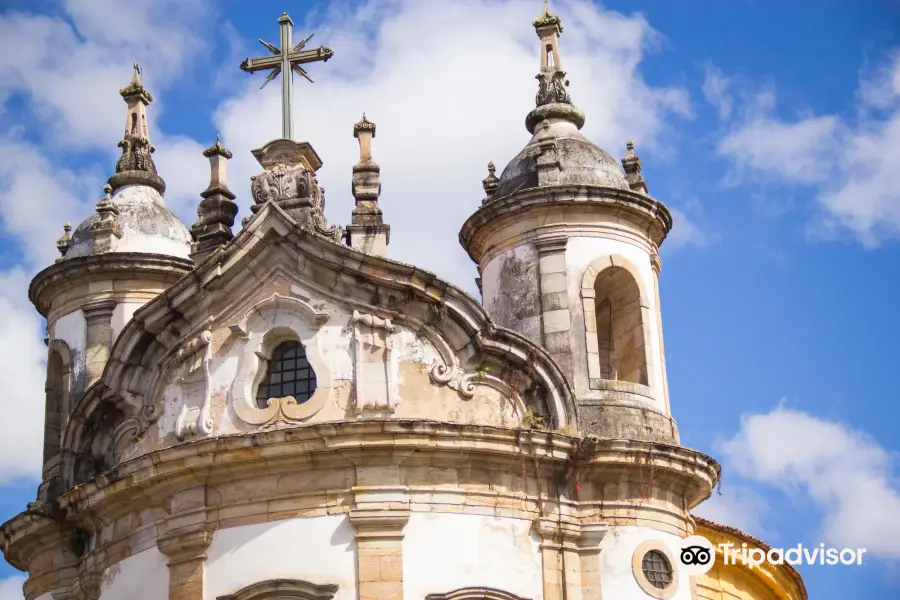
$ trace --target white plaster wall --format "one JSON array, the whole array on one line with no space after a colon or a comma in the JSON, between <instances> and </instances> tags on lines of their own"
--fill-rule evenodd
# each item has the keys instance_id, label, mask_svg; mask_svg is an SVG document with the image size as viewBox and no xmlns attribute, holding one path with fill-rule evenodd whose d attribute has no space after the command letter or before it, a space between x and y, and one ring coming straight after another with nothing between
<instances>
[{"instance_id":1,"label":"white plaster wall","mask_svg":"<svg viewBox=\"0 0 900 600\"><path fill-rule=\"evenodd\" d=\"M76 310L61 317L55 321L50 332L50 338L63 340L68 346L73 355L72 374L73 381L80 381L84 373L84 354L86 342L86 323L83 311L77 308Z\"/></svg>"},{"instance_id":2,"label":"white plaster wall","mask_svg":"<svg viewBox=\"0 0 900 600\"><path fill-rule=\"evenodd\" d=\"M651 378L657 383L656 387L660 410L666 411L663 386L664 376L662 365L662 356L657 315L659 308L656 303L654 279L654 274L648 253L644 249L623 241L593 237L574 237L569 239L566 250L566 258L568 282L568 292L573 310L580 312L583 310L580 292L585 270L596 260L609 255L621 255L630 261L638 271L645 302L650 306L651 316L649 326L651 339L647 341L653 361ZM584 335L583 331L573 332L574 335Z\"/></svg>"},{"instance_id":3,"label":"white plaster wall","mask_svg":"<svg viewBox=\"0 0 900 600\"><path fill-rule=\"evenodd\" d=\"M632 557L637 546L645 540L654 539L659 540L666 544L676 562L672 565L676 570L679 566L677 562L681 539L677 536L646 528L632 527L616 527L606 534L601 542L599 559L600 563L601 597L619 600L645 600L651 597L642 590L636 580L632 568ZM678 589L672 600L691 600L690 577L682 573L679 576Z\"/></svg>"},{"instance_id":4,"label":"white plaster wall","mask_svg":"<svg viewBox=\"0 0 900 600\"><path fill-rule=\"evenodd\" d=\"M167 600L169 596L169 574L166 557L155 547L151 547L120 562L106 569L102 577L100 600Z\"/></svg>"},{"instance_id":5,"label":"white plaster wall","mask_svg":"<svg viewBox=\"0 0 900 600\"><path fill-rule=\"evenodd\" d=\"M112 343L114 344L125 325L130 321L137 310L146 303L124 302L116 305L111 318L111 325Z\"/></svg>"},{"instance_id":6,"label":"white plaster wall","mask_svg":"<svg viewBox=\"0 0 900 600\"><path fill-rule=\"evenodd\" d=\"M491 587L534 600L541 600L543 596L541 560L538 538L531 533L531 523L524 520L480 515L413 513L406 526L403 542L403 574L404 598L421 600L431 593L444 593L465 587Z\"/></svg>"},{"instance_id":7,"label":"white plaster wall","mask_svg":"<svg viewBox=\"0 0 900 600\"><path fill-rule=\"evenodd\" d=\"M335 600L356 600L356 551L355 532L346 515L328 515L241 526L217 531L207 552L204 599L212 600L221 595L233 593L251 584L270 579L285 578L304 580L316 584L338 584Z\"/></svg>"}]
</instances>

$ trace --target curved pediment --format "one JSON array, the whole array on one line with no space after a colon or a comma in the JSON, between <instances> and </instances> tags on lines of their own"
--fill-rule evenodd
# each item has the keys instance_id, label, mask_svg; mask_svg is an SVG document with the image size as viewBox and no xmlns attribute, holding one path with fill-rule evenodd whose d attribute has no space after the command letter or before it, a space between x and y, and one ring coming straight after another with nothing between
<instances>
[{"instance_id":1,"label":"curved pediment","mask_svg":"<svg viewBox=\"0 0 900 600\"><path fill-rule=\"evenodd\" d=\"M555 428L577 427L572 390L557 366L545 351L511 330L495 327L479 303L461 290L421 269L359 252L301 228L278 206L267 202L230 244L210 255L201 265L137 312L118 337L101 380L87 391L73 412L64 439L64 486L80 482L131 457L197 437L240 434L263 428L294 427L313 422L365 419L429 419L518 428L536 415ZM259 386L283 374L269 372L280 344L293 343L304 364L309 389L268 398ZM298 357L289 368L300 370Z\"/></svg>"}]
</instances>

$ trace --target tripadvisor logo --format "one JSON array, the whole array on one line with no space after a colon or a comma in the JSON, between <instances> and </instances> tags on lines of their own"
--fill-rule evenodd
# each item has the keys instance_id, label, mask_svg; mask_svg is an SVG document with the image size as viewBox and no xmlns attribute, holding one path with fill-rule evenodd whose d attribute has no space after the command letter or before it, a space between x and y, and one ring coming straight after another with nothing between
<instances>
[{"instance_id":1,"label":"tripadvisor logo","mask_svg":"<svg viewBox=\"0 0 900 600\"><path fill-rule=\"evenodd\" d=\"M702 536L695 535L683 539L678 550L678 559L681 565L681 571L688 575L698 575L706 573L713 567L716 557L716 548L709 540Z\"/></svg>"},{"instance_id":2,"label":"tripadvisor logo","mask_svg":"<svg viewBox=\"0 0 900 600\"><path fill-rule=\"evenodd\" d=\"M787 564L792 565L861 565L867 549L859 548L830 548L821 543L815 547L805 547L801 544L787 549L781 548L767 548L751 547L744 543L738 546L732 543L726 543L715 545L703 536L691 536L682 540L678 551L678 559L685 574L698 575L708 572L716 563L716 554L720 553L723 566L742 564L751 570L764 564L777 565Z\"/></svg>"}]
</instances>

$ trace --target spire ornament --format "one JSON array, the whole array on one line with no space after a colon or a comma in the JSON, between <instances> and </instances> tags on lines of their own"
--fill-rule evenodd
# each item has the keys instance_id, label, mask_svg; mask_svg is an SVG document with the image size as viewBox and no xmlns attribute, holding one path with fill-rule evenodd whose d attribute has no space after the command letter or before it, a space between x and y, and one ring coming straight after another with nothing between
<instances>
[{"instance_id":1,"label":"spire ornament","mask_svg":"<svg viewBox=\"0 0 900 600\"><path fill-rule=\"evenodd\" d=\"M488 176L482 180L483 188L486 194L486 196L481 204L485 204L491 200L499 187L500 180L496 175L496 167L492 161L487 164L488 172Z\"/></svg>"},{"instance_id":2,"label":"spire ornament","mask_svg":"<svg viewBox=\"0 0 900 600\"><path fill-rule=\"evenodd\" d=\"M93 238L94 254L114 251L117 242L122 236L118 220L119 209L111 197L113 189L108 182L104 187L104 197L100 199L96 205L96 211L99 216L99 220L90 225L89 230Z\"/></svg>"},{"instance_id":3,"label":"spire ornament","mask_svg":"<svg viewBox=\"0 0 900 600\"><path fill-rule=\"evenodd\" d=\"M228 187L226 179L226 162L234 156L221 142L218 134L216 140L202 155L209 159L211 176L208 187L200 194L202 199L198 207L198 219L190 229L194 242L192 246L191 257L197 265L213 251L229 242L233 237L232 227L239 208L234 201L235 196Z\"/></svg>"},{"instance_id":4,"label":"spire ornament","mask_svg":"<svg viewBox=\"0 0 900 600\"><path fill-rule=\"evenodd\" d=\"M64 260L67 252L72 243L72 239L71 232L72 228L70 223L67 221L63 224L64 234L57 240L56 246L61 255L56 261L57 262Z\"/></svg>"},{"instance_id":5,"label":"spire ornament","mask_svg":"<svg viewBox=\"0 0 900 600\"><path fill-rule=\"evenodd\" d=\"M535 133L535 129L545 119L563 119L572 122L580 129L584 123L584 113L577 107L573 105L568 89L569 84L562 66L558 43L558 39L563 30L561 17L549 11L549 3L545 1L542 13L533 23L541 45L541 66L536 78L539 84L535 99L536 108L526 117L526 126L529 132Z\"/></svg>"},{"instance_id":6,"label":"spire ornament","mask_svg":"<svg viewBox=\"0 0 900 600\"><path fill-rule=\"evenodd\" d=\"M380 168L372 157L371 144L376 132L376 125L363 114L362 118L354 125L353 134L359 143L360 161L352 168L352 191L356 204L352 212L351 223L346 230L348 242L350 246L363 252L384 256L389 242L390 226L384 223L383 214L378 202L381 191Z\"/></svg>"},{"instance_id":7,"label":"spire ornament","mask_svg":"<svg viewBox=\"0 0 900 600\"><path fill-rule=\"evenodd\" d=\"M641 173L642 169L641 159L635 154L633 141L629 140L626 144L627 153L621 160L626 176L626 180L632 190L643 194L648 195L648 187Z\"/></svg>"},{"instance_id":8,"label":"spire ornament","mask_svg":"<svg viewBox=\"0 0 900 600\"><path fill-rule=\"evenodd\" d=\"M127 105L126 125L123 138L118 145L122 150L122 155L116 163L116 173L108 181L114 191L126 185L144 185L154 188L161 194L165 192L165 183L159 176L151 155L156 149L150 144L146 108L153 100L152 96L142 85L142 71L135 61L133 76L129 84L120 90L120 94Z\"/></svg>"}]
</instances>

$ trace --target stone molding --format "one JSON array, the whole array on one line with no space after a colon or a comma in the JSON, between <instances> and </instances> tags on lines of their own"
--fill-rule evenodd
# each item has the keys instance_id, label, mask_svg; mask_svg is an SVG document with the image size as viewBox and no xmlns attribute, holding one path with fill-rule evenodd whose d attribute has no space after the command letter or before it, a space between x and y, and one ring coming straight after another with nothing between
<instances>
[{"instance_id":1,"label":"stone molding","mask_svg":"<svg viewBox=\"0 0 900 600\"><path fill-rule=\"evenodd\" d=\"M664 204L650 197L633 191L599 186L582 185L578 186L553 186L549 188L531 188L519 191L505 197L497 198L477 209L460 228L459 241L474 262L481 264L489 249L487 243L493 231L511 215L518 221L526 220L531 211L547 208L557 212L570 209L589 210L627 220L650 241L659 247L672 227L672 216ZM540 227L535 223L534 230Z\"/></svg>"},{"instance_id":2,"label":"stone molding","mask_svg":"<svg viewBox=\"0 0 900 600\"><path fill-rule=\"evenodd\" d=\"M425 600L526 600L526 599L498 589L485 587L465 587L446 593L433 593L426 596Z\"/></svg>"},{"instance_id":3,"label":"stone molding","mask_svg":"<svg viewBox=\"0 0 900 600\"><path fill-rule=\"evenodd\" d=\"M185 559L186 578L197 577L197 564L211 532L229 527L326 514L348 514L362 540L398 541L409 515L414 512L488 515L532 521L542 515L549 534L558 524L546 497L535 491L567 479L577 439L557 433L494 428L421 421L364 421L315 424L289 430L267 430L233 437L201 439L140 456L61 495L60 509L89 530L91 551L80 559L92 569L104 569L154 545L177 560ZM590 552L590 536L598 537L606 526L641 525L682 536L691 533L687 510L709 495L718 475L718 465L708 457L683 447L618 440L598 440L593 454L579 460L580 491L562 500L563 523L575 552ZM25 512L0 527L0 547L16 568L31 569L37 597L58 581L36 566L39 555L59 543L60 523ZM638 482L648 467L655 469L650 500L641 498ZM434 481L433 469L456 473L453 487ZM518 466L525 460L527 479L521 480ZM285 481L296 482L288 488L281 488Z\"/></svg>"},{"instance_id":4,"label":"stone molding","mask_svg":"<svg viewBox=\"0 0 900 600\"><path fill-rule=\"evenodd\" d=\"M167 256L136 253L112 253L71 258L52 265L39 272L31 281L28 293L29 299L42 316L52 318L51 313L60 309L58 297L63 290L70 289L74 282L85 279L95 280L102 279L144 279L150 281L159 281L161 291L192 270L194 264L190 260ZM113 292L112 297L121 301L121 292ZM88 299L78 300L79 306Z\"/></svg>"},{"instance_id":5,"label":"stone molding","mask_svg":"<svg viewBox=\"0 0 900 600\"><path fill-rule=\"evenodd\" d=\"M275 579L251 584L232 594L218 596L216 600L282 600L290 598L295 598L305 600L331 600L337 592L338 586L333 584L323 585L314 584L306 581L290 579Z\"/></svg>"},{"instance_id":6,"label":"stone molding","mask_svg":"<svg viewBox=\"0 0 900 600\"><path fill-rule=\"evenodd\" d=\"M295 424L309 418L321 409L333 394L332 383L333 377L329 364L322 355L318 345L318 333L321 327L328 319L328 315L318 311L301 299L276 295L253 306L238 323L232 326L232 331L240 337L242 346L237 372L230 393L230 404L241 421L252 426L270 426L280 423ZM303 344L308 361L316 376L316 390L306 402L299 405L292 396L269 399L267 408L259 408L256 401L256 391L266 373L264 366L279 343L294 339Z\"/></svg>"}]
</instances>

